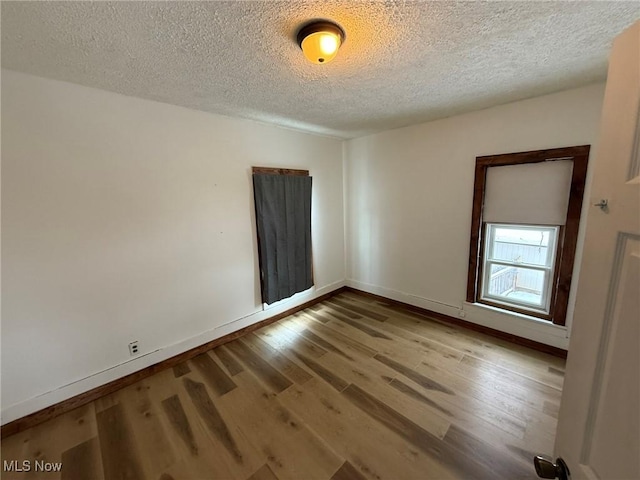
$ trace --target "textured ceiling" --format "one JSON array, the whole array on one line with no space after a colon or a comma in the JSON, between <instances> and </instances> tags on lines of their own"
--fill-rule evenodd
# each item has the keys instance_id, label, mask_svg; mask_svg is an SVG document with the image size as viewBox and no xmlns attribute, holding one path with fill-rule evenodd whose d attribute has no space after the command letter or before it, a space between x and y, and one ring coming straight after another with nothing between
<instances>
[{"instance_id":1,"label":"textured ceiling","mask_svg":"<svg viewBox=\"0 0 640 480\"><path fill-rule=\"evenodd\" d=\"M2 2L2 67L209 112L252 119L312 132L349 138L596 82L605 79L608 54L613 37L640 17L640 2L569 2L329 1L122 2ZM333 19L346 30L346 40L334 61L324 66L307 63L294 40L299 25L316 18Z\"/></svg>"}]
</instances>

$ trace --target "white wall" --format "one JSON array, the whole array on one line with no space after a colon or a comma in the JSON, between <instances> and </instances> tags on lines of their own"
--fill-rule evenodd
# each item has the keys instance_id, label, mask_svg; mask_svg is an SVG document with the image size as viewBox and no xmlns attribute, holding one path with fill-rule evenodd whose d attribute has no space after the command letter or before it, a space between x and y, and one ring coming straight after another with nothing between
<instances>
[{"instance_id":1,"label":"white wall","mask_svg":"<svg viewBox=\"0 0 640 480\"><path fill-rule=\"evenodd\" d=\"M604 85L593 85L432 122L389 131L348 141L345 150L345 167L347 266L348 285L453 316L464 316L466 320L561 348L567 348L577 281L573 281L568 315L569 329L465 303L475 159L479 156L587 144L596 145ZM577 278L585 226L583 220L579 237L574 279ZM587 192L583 213L590 201Z\"/></svg>"},{"instance_id":2,"label":"white wall","mask_svg":"<svg viewBox=\"0 0 640 480\"><path fill-rule=\"evenodd\" d=\"M2 420L3 424L253 323L347 283L357 288L383 295L548 344L566 348L569 330L464 303L475 156L595 143L604 88L600 84L356 139L346 142L181 108L4 70L2 74ZM312 222L316 288L265 311L261 310L250 174L251 165L308 168L314 178ZM139 340L143 355L132 360L126 347L130 340ZM579 265L584 227L582 223L577 255ZM570 299L569 323L573 312L575 280Z\"/></svg>"},{"instance_id":3,"label":"white wall","mask_svg":"<svg viewBox=\"0 0 640 480\"><path fill-rule=\"evenodd\" d=\"M268 317L345 284L342 156L342 141L124 96L75 85L2 70L2 424ZM312 220L316 288L263 313L260 298L250 167L254 165L309 169L313 177ZM127 344L138 339L143 356L131 361Z\"/></svg>"}]
</instances>

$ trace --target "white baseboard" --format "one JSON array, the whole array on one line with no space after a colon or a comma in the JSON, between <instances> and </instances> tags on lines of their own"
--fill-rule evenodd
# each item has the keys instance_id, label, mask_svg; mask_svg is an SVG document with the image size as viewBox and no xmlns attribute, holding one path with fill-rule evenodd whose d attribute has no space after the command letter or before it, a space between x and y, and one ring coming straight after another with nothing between
<instances>
[{"instance_id":1,"label":"white baseboard","mask_svg":"<svg viewBox=\"0 0 640 480\"><path fill-rule=\"evenodd\" d=\"M1 417L1 424L3 425L91 390L128 375L136 372L219 338L271 317L328 293L344 286L346 282L342 280L319 288L314 288L298 294L271 307L228 322L190 338L181 341L127 361L87 377L81 379L13 405L2 408Z\"/></svg>"},{"instance_id":2,"label":"white baseboard","mask_svg":"<svg viewBox=\"0 0 640 480\"><path fill-rule=\"evenodd\" d=\"M439 313L455 317L458 317L461 308L456 306L436 301L423 297L370 284L350 279L347 279L346 285L359 290L378 295L415 306Z\"/></svg>"},{"instance_id":3,"label":"white baseboard","mask_svg":"<svg viewBox=\"0 0 640 480\"><path fill-rule=\"evenodd\" d=\"M457 319L521 337L554 347L567 350L569 342L567 328L529 317L462 301L459 307L418 296L349 279L345 283L350 287L366 292L376 294L387 298L453 317Z\"/></svg>"}]
</instances>

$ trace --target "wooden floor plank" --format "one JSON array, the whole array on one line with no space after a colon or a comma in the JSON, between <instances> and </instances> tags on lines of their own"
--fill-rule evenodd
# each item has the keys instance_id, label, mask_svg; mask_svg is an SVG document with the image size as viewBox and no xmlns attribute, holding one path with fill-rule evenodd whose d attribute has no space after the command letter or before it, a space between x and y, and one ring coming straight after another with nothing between
<instances>
[{"instance_id":1,"label":"wooden floor plank","mask_svg":"<svg viewBox=\"0 0 640 480\"><path fill-rule=\"evenodd\" d=\"M162 401L162 406L175 432L183 441L193 455L198 455L198 446L194 436L193 431L178 395L176 394Z\"/></svg>"},{"instance_id":2,"label":"wooden floor plank","mask_svg":"<svg viewBox=\"0 0 640 480\"><path fill-rule=\"evenodd\" d=\"M486 423L511 435L516 439L522 439L530 421L542 420L536 412L509 396L509 391L495 390L493 384L487 384L481 377L472 381L449 372L421 363L415 371L439 382L446 383L447 387L454 391L455 395L440 394L436 391L425 389L420 392L442 405L446 398L447 408L454 414L453 421L469 428L480 428L492 430ZM422 386L405 377L401 380L411 387ZM499 432L493 431L492 435L499 435Z\"/></svg>"},{"instance_id":3,"label":"wooden floor plank","mask_svg":"<svg viewBox=\"0 0 640 480\"><path fill-rule=\"evenodd\" d=\"M304 312L309 314L322 323L326 323L332 320L344 320L350 318L331 308L331 305L326 304L322 304L317 310L307 310ZM295 316L292 317L295 318Z\"/></svg>"},{"instance_id":4,"label":"wooden floor plank","mask_svg":"<svg viewBox=\"0 0 640 480\"><path fill-rule=\"evenodd\" d=\"M93 402L94 408L96 413L103 411L114 405L118 404L117 397L117 392L115 392L110 394L103 396L97 399Z\"/></svg>"},{"instance_id":5,"label":"wooden floor plank","mask_svg":"<svg viewBox=\"0 0 640 480\"><path fill-rule=\"evenodd\" d=\"M392 378L394 379L390 379L389 385L394 388L400 392L429 406L441 412L449 417L453 417L455 415L445 407L432 400L418 391L419 390L414 389L397 378Z\"/></svg>"},{"instance_id":6,"label":"wooden floor plank","mask_svg":"<svg viewBox=\"0 0 640 480\"><path fill-rule=\"evenodd\" d=\"M558 418L559 408L559 403L549 402L551 401L545 401L543 407L543 413L544 413L556 419Z\"/></svg>"},{"instance_id":7,"label":"wooden floor plank","mask_svg":"<svg viewBox=\"0 0 640 480\"><path fill-rule=\"evenodd\" d=\"M340 357L331 353L317 360L323 367L337 375L346 382L354 384L364 389L381 401L397 411L402 411L404 415L412 421L438 438L443 438L450 425L450 420L435 409L425 408L424 402L418 402L406 395L399 395L397 390L387 384L391 380L388 375L394 375L395 371L367 357L359 358L354 362L344 362Z\"/></svg>"},{"instance_id":8,"label":"wooden floor plank","mask_svg":"<svg viewBox=\"0 0 640 480\"><path fill-rule=\"evenodd\" d=\"M302 386L295 386L278 397L287 406L304 420L306 425L340 451L349 462L366 478L373 480L397 478L423 480L427 471L432 479L455 479L455 475L437 462L423 454L410 443L371 417L349 401L341 394L320 380L315 379Z\"/></svg>"},{"instance_id":9,"label":"wooden floor plank","mask_svg":"<svg viewBox=\"0 0 640 480\"><path fill-rule=\"evenodd\" d=\"M10 464L14 462L21 465L21 462L29 458L28 449L33 429L32 428L2 439L0 451L0 458L3 468L6 462ZM5 468L0 477L4 480L22 480L26 477L24 473ZM56 430L49 429L48 422L45 423L47 430L57 432Z\"/></svg>"},{"instance_id":10,"label":"wooden floor plank","mask_svg":"<svg viewBox=\"0 0 640 480\"><path fill-rule=\"evenodd\" d=\"M105 480L138 480L145 477L137 447L134 441L133 433L128 425L122 405L116 404L106 409L97 413L97 420L102 459L103 463Z\"/></svg>"},{"instance_id":11,"label":"wooden floor plank","mask_svg":"<svg viewBox=\"0 0 640 480\"><path fill-rule=\"evenodd\" d=\"M305 327L330 342L348 351L354 351L362 355L372 357L379 353L378 351L332 329L325 326L323 322L318 323L314 321L312 322L306 323ZM306 318L310 318L315 320L316 318L304 315Z\"/></svg>"},{"instance_id":12,"label":"wooden floor plank","mask_svg":"<svg viewBox=\"0 0 640 480\"><path fill-rule=\"evenodd\" d=\"M413 369L417 372L435 379L441 379L449 385L463 386L465 390L478 392L477 398L483 398L493 391L494 400L509 412L516 411L523 411L523 409L534 409L540 412L542 403L540 398L534 391L528 391L526 387L522 387L516 383L505 382L488 372L476 371L467 367L448 369L439 368L427 362L421 362ZM501 396L505 402L498 401Z\"/></svg>"},{"instance_id":13,"label":"wooden floor plank","mask_svg":"<svg viewBox=\"0 0 640 480\"><path fill-rule=\"evenodd\" d=\"M179 479L192 479L209 478L216 479L239 478L246 478L259 464L263 463L264 458L255 458L254 452L245 444L239 436L235 435L240 450L244 455L246 463L238 464L233 456L218 439L217 434L211 432L210 428L201 417L184 387L184 377L176 379L167 371L163 371L147 379L152 387L149 391L153 402L157 403L163 413L161 417L166 432L175 432L176 428L163 406L163 401L175 395L179 400L193 435L193 446L186 431L185 420L179 420L182 433L173 433L169 435L175 453L180 459L162 472ZM204 379L195 372L191 372L188 376L192 380L204 383ZM146 455L146 449L141 452Z\"/></svg>"},{"instance_id":14,"label":"wooden floor plank","mask_svg":"<svg viewBox=\"0 0 640 480\"><path fill-rule=\"evenodd\" d=\"M190 372L191 371L187 362L183 362L173 367L174 377L178 378Z\"/></svg>"},{"instance_id":15,"label":"wooden floor plank","mask_svg":"<svg viewBox=\"0 0 640 480\"><path fill-rule=\"evenodd\" d=\"M549 372L555 375L562 377L564 377L565 373L564 370L559 369L552 366L549 366L548 369Z\"/></svg>"},{"instance_id":16,"label":"wooden floor plank","mask_svg":"<svg viewBox=\"0 0 640 480\"><path fill-rule=\"evenodd\" d=\"M304 312L305 314L310 316L320 323L324 324L328 322L331 318L327 317L320 313L314 310L310 309L306 309Z\"/></svg>"},{"instance_id":17,"label":"wooden floor plank","mask_svg":"<svg viewBox=\"0 0 640 480\"><path fill-rule=\"evenodd\" d=\"M492 472L452 447L442 442L434 436L355 385L350 385L342 392L345 397L363 411L412 444L432 458L436 459L450 469L459 473L462 478L471 478L492 480L496 478Z\"/></svg>"},{"instance_id":18,"label":"wooden floor plank","mask_svg":"<svg viewBox=\"0 0 640 480\"><path fill-rule=\"evenodd\" d=\"M206 479L220 479L235 478L232 473L221 473L219 468L212 467L202 468L201 462L194 460L180 460L180 461L167 468L157 477L149 477L148 480L187 480L191 479L195 480Z\"/></svg>"},{"instance_id":19,"label":"wooden floor plank","mask_svg":"<svg viewBox=\"0 0 640 480\"><path fill-rule=\"evenodd\" d=\"M473 436L454 425L450 429L444 439L445 443L450 445L460 452L460 455L471 459L485 468L494 474L494 478L505 478L517 480L529 479L534 480L536 477L535 473L531 471L530 465L526 466L512 457L493 447L487 442Z\"/></svg>"},{"instance_id":20,"label":"wooden floor plank","mask_svg":"<svg viewBox=\"0 0 640 480\"><path fill-rule=\"evenodd\" d=\"M277 394L292 385L291 381L258 355L241 340L236 340L226 345L230 351L248 368L259 378Z\"/></svg>"},{"instance_id":21,"label":"wooden floor plank","mask_svg":"<svg viewBox=\"0 0 640 480\"><path fill-rule=\"evenodd\" d=\"M213 355L216 356L227 370L232 377L236 375L244 370L240 363L238 362L223 344L212 351Z\"/></svg>"},{"instance_id":22,"label":"wooden floor plank","mask_svg":"<svg viewBox=\"0 0 640 480\"><path fill-rule=\"evenodd\" d=\"M190 362L199 372L204 377L208 384L217 395L222 396L237 387L231 379L213 359L209 354L203 353L191 359Z\"/></svg>"},{"instance_id":23,"label":"wooden floor plank","mask_svg":"<svg viewBox=\"0 0 640 480\"><path fill-rule=\"evenodd\" d=\"M529 389L525 386L520 385L516 382L508 382L487 372L476 371L465 366L446 372L448 383L460 386L477 399L485 399L492 397L494 404L502 410L520 418L529 421L534 418L544 422L544 403L549 397L542 396L537 392ZM415 368L418 372L435 378L437 374L431 374L437 371L430 365L422 363ZM553 403L559 403L559 399L555 399Z\"/></svg>"},{"instance_id":24,"label":"wooden floor plank","mask_svg":"<svg viewBox=\"0 0 640 480\"><path fill-rule=\"evenodd\" d=\"M517 385L526 388L527 392L534 393L543 401L559 401L561 394L561 390L557 388L512 371L484 360L465 355L462 359L457 368L459 370L482 372L510 385Z\"/></svg>"},{"instance_id":25,"label":"wooden floor plank","mask_svg":"<svg viewBox=\"0 0 640 480\"><path fill-rule=\"evenodd\" d=\"M369 325L361 324L359 320L346 319L349 321L333 320L327 322L324 326L335 331L351 338L377 351L377 353L387 356L410 366L415 366L423 359L426 352L424 348L412 342L404 342L402 339L392 335L382 334L370 335L364 332L362 328L368 329Z\"/></svg>"},{"instance_id":26,"label":"wooden floor plank","mask_svg":"<svg viewBox=\"0 0 640 480\"><path fill-rule=\"evenodd\" d=\"M353 302L351 302L338 296L333 299L334 303L343 307L350 310L360 314L365 317L370 318L379 322L383 322L389 318L388 315L383 315L372 310L368 308L362 307Z\"/></svg>"},{"instance_id":27,"label":"wooden floor plank","mask_svg":"<svg viewBox=\"0 0 640 480\"><path fill-rule=\"evenodd\" d=\"M340 318L340 322L341 321L357 329L362 331L368 335L375 338L381 338L389 340L392 338L377 329L371 327L362 322L358 322L351 318ZM362 318L359 315L358 318Z\"/></svg>"},{"instance_id":28,"label":"wooden floor plank","mask_svg":"<svg viewBox=\"0 0 640 480\"><path fill-rule=\"evenodd\" d=\"M353 360L353 358L346 354L339 348L330 342L319 336L313 332L307 329L304 329L297 333L311 342L323 348L324 350L333 352L344 357L349 360Z\"/></svg>"},{"instance_id":29,"label":"wooden floor plank","mask_svg":"<svg viewBox=\"0 0 640 480\"><path fill-rule=\"evenodd\" d=\"M261 468L249 477L248 480L279 480L271 469L268 464L264 464Z\"/></svg>"},{"instance_id":30,"label":"wooden floor plank","mask_svg":"<svg viewBox=\"0 0 640 480\"><path fill-rule=\"evenodd\" d=\"M150 393L151 385L147 379L120 391L115 395L122 406L137 445L143 445L145 454L140 456L140 461L144 470L148 477L156 477L177 460L166 432L160 418L163 413L159 406L151 401Z\"/></svg>"},{"instance_id":31,"label":"wooden floor plank","mask_svg":"<svg viewBox=\"0 0 640 480\"><path fill-rule=\"evenodd\" d=\"M84 480L89 479L100 480L104 479L103 468L98 438L94 437L79 444L62 453L62 461L63 467L61 473L62 480Z\"/></svg>"},{"instance_id":32,"label":"wooden floor plank","mask_svg":"<svg viewBox=\"0 0 640 480\"><path fill-rule=\"evenodd\" d=\"M299 360L317 375L338 391L344 390L348 384L346 381L334 374L328 369L324 367L315 361L294 350L293 353Z\"/></svg>"},{"instance_id":33,"label":"wooden floor plank","mask_svg":"<svg viewBox=\"0 0 640 480\"><path fill-rule=\"evenodd\" d=\"M95 416L95 405L91 403L77 408L47 422L34 427L17 435L3 439L1 448L2 460L17 460L21 463L26 460L30 462L31 470L27 472L2 472L1 478L27 480L41 477L42 473L35 472L34 461L57 463L61 462L63 453L78 444L97 436L97 428ZM61 472L47 473L48 478L61 478Z\"/></svg>"},{"instance_id":34,"label":"wooden floor plank","mask_svg":"<svg viewBox=\"0 0 640 480\"><path fill-rule=\"evenodd\" d=\"M266 361L272 365L287 378L298 384L303 384L312 378L310 374L282 353L280 353L257 336L250 333L243 339L249 347L253 349Z\"/></svg>"},{"instance_id":35,"label":"wooden floor plank","mask_svg":"<svg viewBox=\"0 0 640 480\"><path fill-rule=\"evenodd\" d=\"M232 419L241 431L248 435L257 449L266 455L266 462L279 480L316 479L328 479L345 460L336 454L326 441L312 432L301 418L280 402L279 398L288 391L278 394L269 391L252 375L246 371L236 376L239 389L220 399L220 410L224 410L226 418Z\"/></svg>"},{"instance_id":36,"label":"wooden floor plank","mask_svg":"<svg viewBox=\"0 0 640 480\"><path fill-rule=\"evenodd\" d=\"M361 319L362 315L350 310L343 307L334 301L336 299L329 299L324 303L328 306L333 310L351 319Z\"/></svg>"},{"instance_id":37,"label":"wooden floor plank","mask_svg":"<svg viewBox=\"0 0 640 480\"><path fill-rule=\"evenodd\" d=\"M317 358L327 353L325 350L302 337L296 331L289 328L285 318L281 322L256 331L255 334L276 350L286 349L295 346L298 351L311 358Z\"/></svg>"},{"instance_id":38,"label":"wooden floor plank","mask_svg":"<svg viewBox=\"0 0 640 480\"><path fill-rule=\"evenodd\" d=\"M424 403L424 408L429 408L449 419L451 423L470 431L477 431L505 443L521 444L524 440L525 433L528 426L527 422L499 409L492 405L491 396L487 394L487 401L479 401L467 391L461 390L454 390L456 395L448 395L437 391L424 389L419 385L408 379L397 377L389 385L400 393L420 403ZM404 386L399 385L401 382Z\"/></svg>"},{"instance_id":39,"label":"wooden floor plank","mask_svg":"<svg viewBox=\"0 0 640 480\"><path fill-rule=\"evenodd\" d=\"M222 418L207 392L203 383L196 382L188 378L184 378L184 386L202 419L208 427L212 434L216 436L219 440L238 463L243 463L243 456L238 447L226 423Z\"/></svg>"},{"instance_id":40,"label":"wooden floor plank","mask_svg":"<svg viewBox=\"0 0 640 480\"><path fill-rule=\"evenodd\" d=\"M426 376L416 372L416 371L397 362L383 355L376 355L374 358L380 362L390 367L399 373L412 380L428 390L433 390L445 393L451 395L455 394L451 389Z\"/></svg>"},{"instance_id":41,"label":"wooden floor plank","mask_svg":"<svg viewBox=\"0 0 640 480\"><path fill-rule=\"evenodd\" d=\"M380 322L376 324L376 328L388 335L398 339L399 341L406 340L415 347L418 347L424 355L424 360L428 360L430 363L448 368L454 367L462 358L465 354L453 348L442 343L397 326L390 322Z\"/></svg>"},{"instance_id":42,"label":"wooden floor plank","mask_svg":"<svg viewBox=\"0 0 640 480\"><path fill-rule=\"evenodd\" d=\"M366 476L365 478L349 461L345 461L345 462L335 474L331 478L331 480L366 480Z\"/></svg>"}]
</instances>

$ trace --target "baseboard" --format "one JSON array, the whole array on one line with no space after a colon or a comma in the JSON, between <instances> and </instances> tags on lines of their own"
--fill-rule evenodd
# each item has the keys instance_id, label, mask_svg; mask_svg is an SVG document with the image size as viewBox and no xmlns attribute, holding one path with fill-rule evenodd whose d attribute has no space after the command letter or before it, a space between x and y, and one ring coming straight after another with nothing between
<instances>
[{"instance_id":1,"label":"baseboard","mask_svg":"<svg viewBox=\"0 0 640 480\"><path fill-rule=\"evenodd\" d=\"M435 312L454 317L458 315L461 309L460 305L454 305L420 296L408 293L350 279L346 283L347 286L364 293L370 293L389 300L394 300L408 305L420 307L426 310Z\"/></svg>"},{"instance_id":2,"label":"baseboard","mask_svg":"<svg viewBox=\"0 0 640 480\"><path fill-rule=\"evenodd\" d=\"M568 354L566 350L512 334L493 329L482 325L465 321L455 317L387 297L355 288L348 285L345 290L375 299L381 302L389 304L406 309L442 322L459 326L504 340L561 358L566 358Z\"/></svg>"},{"instance_id":3,"label":"baseboard","mask_svg":"<svg viewBox=\"0 0 640 480\"><path fill-rule=\"evenodd\" d=\"M344 291L347 287L341 282L337 282L336 287L305 302L282 311L262 320L243 327L156 363L68 398L12 421L0 427L0 439L25 430L46 421L135 383L158 372L175 366L220 345L229 342L242 336L325 300ZM228 326L237 322L231 322Z\"/></svg>"}]
</instances>

